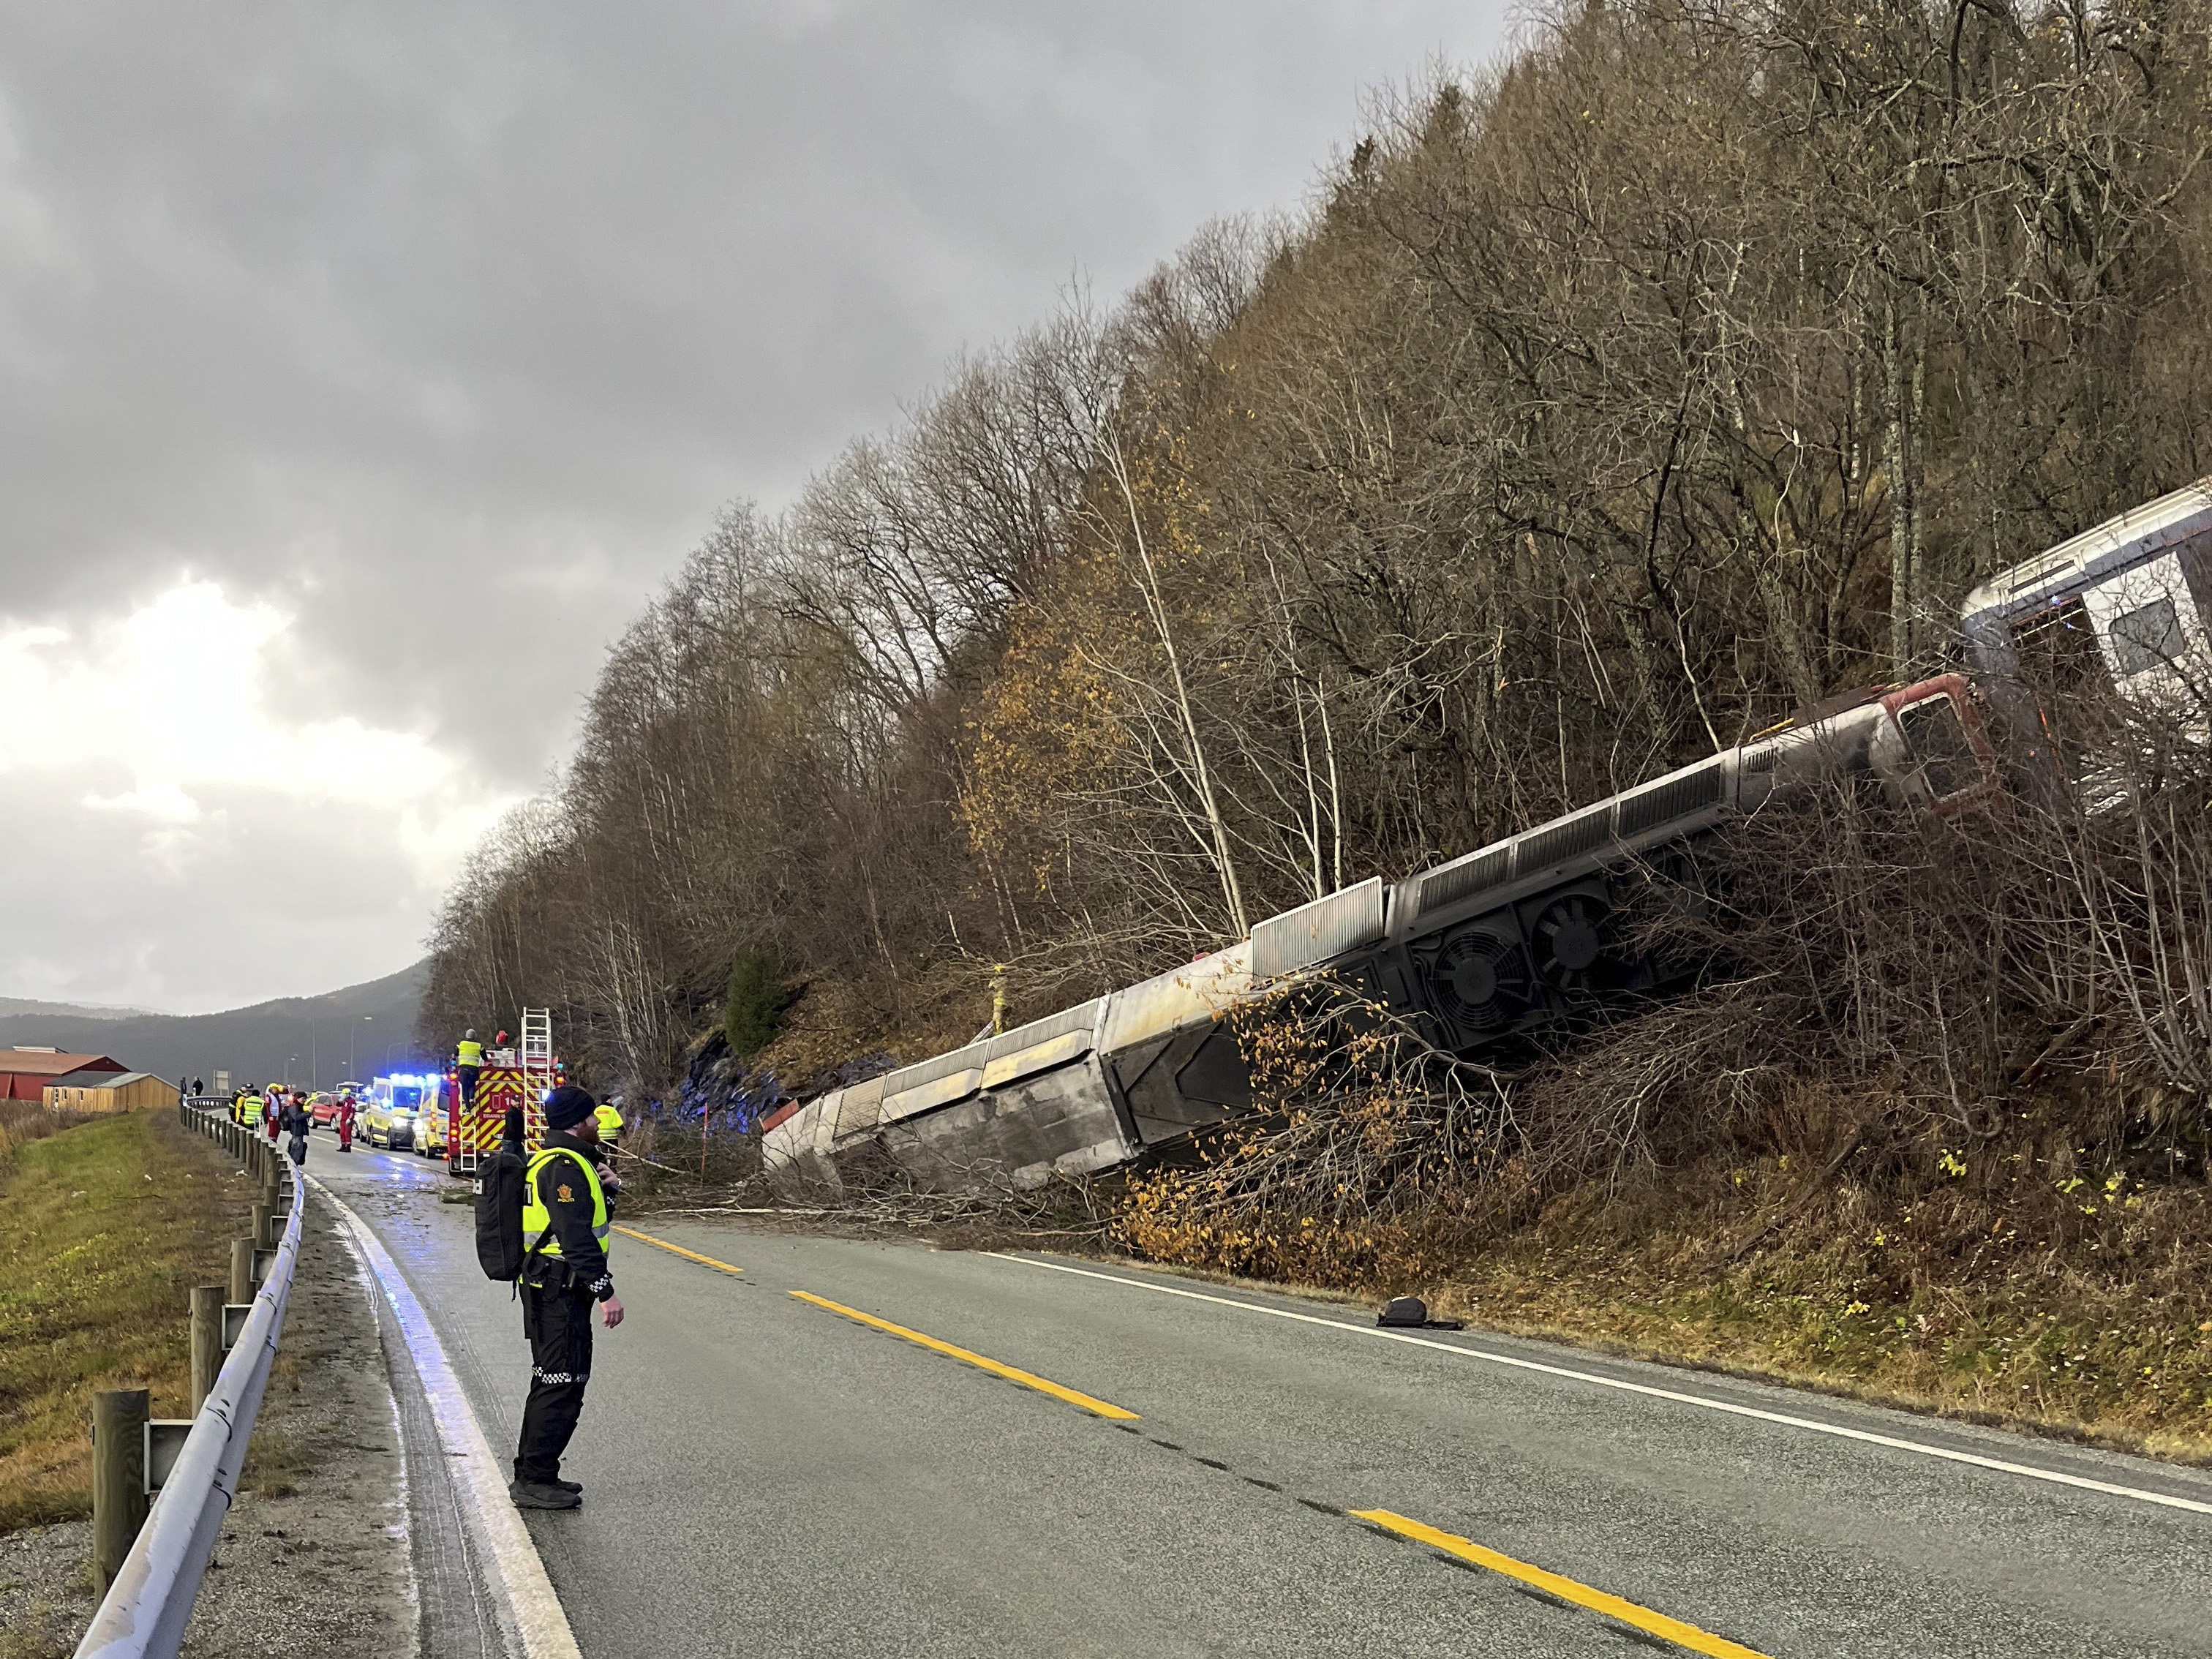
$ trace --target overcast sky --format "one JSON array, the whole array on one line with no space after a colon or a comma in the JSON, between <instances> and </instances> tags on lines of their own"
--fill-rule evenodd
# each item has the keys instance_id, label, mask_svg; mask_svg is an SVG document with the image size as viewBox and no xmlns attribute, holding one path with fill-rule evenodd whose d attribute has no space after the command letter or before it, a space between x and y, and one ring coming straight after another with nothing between
<instances>
[{"instance_id":1,"label":"overcast sky","mask_svg":"<svg viewBox=\"0 0 2212 1659\"><path fill-rule=\"evenodd\" d=\"M1497 0L1249 0L1249 3L577 3L190 6L0 3L0 994L200 1011L373 978L416 957L439 894L477 834L562 759L604 647L729 500L780 505L850 436L890 423L954 357L1047 317L1073 279L1115 295L1212 216L1299 206L1376 89L1495 52L1505 30Z\"/></svg>"}]
</instances>

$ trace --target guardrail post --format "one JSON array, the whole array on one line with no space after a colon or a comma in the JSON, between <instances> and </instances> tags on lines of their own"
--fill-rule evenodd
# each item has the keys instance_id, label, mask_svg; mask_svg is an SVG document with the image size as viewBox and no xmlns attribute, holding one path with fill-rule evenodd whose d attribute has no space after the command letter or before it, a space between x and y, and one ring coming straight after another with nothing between
<instances>
[{"instance_id":1,"label":"guardrail post","mask_svg":"<svg viewBox=\"0 0 2212 1659\"><path fill-rule=\"evenodd\" d=\"M295 1182L281 1241L264 1251L251 1237L233 1240L232 1268L238 1299L216 1308L216 1346L246 1371L231 1387L221 1370L192 1419L151 1419L145 1390L100 1394L94 1407L94 1574L102 1598L79 1651L120 1656L173 1653L201 1587L223 1511L228 1507L269 1374L296 1267L304 1197ZM204 1343L194 1341L194 1395L204 1388ZM196 1328L204 1323L207 1286L197 1288L192 1298ZM255 1294L256 1271L267 1264L263 1292ZM165 1494L159 1504L148 1503L156 1486Z\"/></svg>"},{"instance_id":2,"label":"guardrail post","mask_svg":"<svg viewBox=\"0 0 2212 1659\"><path fill-rule=\"evenodd\" d=\"M190 1414L197 1418L206 1398L213 1389L222 1363L222 1312L228 1286L222 1285L195 1286L191 1292L191 1362Z\"/></svg>"},{"instance_id":3,"label":"guardrail post","mask_svg":"<svg viewBox=\"0 0 2212 1659\"><path fill-rule=\"evenodd\" d=\"M149 1391L142 1389L97 1392L94 1402L94 1565L96 1591L104 1596L142 1527L148 1510L144 1468L145 1426L149 1416Z\"/></svg>"},{"instance_id":4,"label":"guardrail post","mask_svg":"<svg viewBox=\"0 0 2212 1659\"><path fill-rule=\"evenodd\" d=\"M258 1249L267 1249L272 1246L271 1231L273 1220L272 1206L257 1202L251 1206L251 1233L252 1245Z\"/></svg>"}]
</instances>

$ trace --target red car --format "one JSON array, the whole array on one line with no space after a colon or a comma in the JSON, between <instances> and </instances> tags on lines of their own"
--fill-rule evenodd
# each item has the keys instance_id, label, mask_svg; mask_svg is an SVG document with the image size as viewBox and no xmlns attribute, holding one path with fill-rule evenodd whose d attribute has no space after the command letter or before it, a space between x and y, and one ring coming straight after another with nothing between
<instances>
[{"instance_id":1,"label":"red car","mask_svg":"<svg viewBox=\"0 0 2212 1659\"><path fill-rule=\"evenodd\" d=\"M331 1093L316 1093L309 1097L307 1108L312 1123L317 1127L329 1127L334 1124L340 1105L340 1097Z\"/></svg>"}]
</instances>

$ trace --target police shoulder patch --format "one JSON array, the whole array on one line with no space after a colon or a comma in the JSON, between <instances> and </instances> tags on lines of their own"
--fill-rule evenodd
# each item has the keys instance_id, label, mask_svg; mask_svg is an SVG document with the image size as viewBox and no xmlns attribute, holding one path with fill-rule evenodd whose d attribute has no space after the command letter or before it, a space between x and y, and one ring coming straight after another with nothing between
<instances>
[{"instance_id":1,"label":"police shoulder patch","mask_svg":"<svg viewBox=\"0 0 2212 1659\"><path fill-rule=\"evenodd\" d=\"M557 1187L557 1197L559 1201L565 1204L574 1201L572 1188L566 1184L562 1184Z\"/></svg>"}]
</instances>

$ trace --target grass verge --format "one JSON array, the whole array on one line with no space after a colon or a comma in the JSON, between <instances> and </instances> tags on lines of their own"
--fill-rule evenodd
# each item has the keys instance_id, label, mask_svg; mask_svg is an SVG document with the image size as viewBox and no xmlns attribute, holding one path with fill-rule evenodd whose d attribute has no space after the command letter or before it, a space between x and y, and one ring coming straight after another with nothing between
<instances>
[{"instance_id":1,"label":"grass verge","mask_svg":"<svg viewBox=\"0 0 2212 1659\"><path fill-rule=\"evenodd\" d=\"M2118 1179L2094 1189L2004 1172L1987 1182L1958 1180L1838 1185L1815 1212L1736 1261L1730 1247L1785 1201L1797 1177L1771 1159L1750 1167L1705 1166L1639 1191L1582 1190L1553 1202L1538 1219L1439 1274L1428 1287L1438 1309L1504 1331L1557 1338L1609 1351L1771 1378L1855 1397L2195 1462L2212 1462L2212 1194L2201 1185L2128 1191Z\"/></svg>"},{"instance_id":2,"label":"grass verge","mask_svg":"<svg viewBox=\"0 0 2212 1659\"><path fill-rule=\"evenodd\" d=\"M1565 1193L1520 1219L1475 1226L1434 1217L1344 1228L1300 1218L1237 1230L1159 1224L1158 1206L1145 1211L1138 1258L1204 1274L1367 1300L1411 1292L1477 1327L1647 1359L1772 1380L1828 1393L2192 1462L2212 1463L2212 1189L2196 1181L2140 1185L2117 1170L2088 1179L2069 1160L2020 1147L1903 1149L1869 1180L1821 1183L1778 1156L1733 1165L1717 1158L1620 1186L1594 1181Z\"/></svg>"},{"instance_id":3,"label":"grass verge","mask_svg":"<svg viewBox=\"0 0 2212 1659\"><path fill-rule=\"evenodd\" d=\"M189 1287L227 1279L230 1237L243 1232L252 1190L244 1173L211 1143L183 1128L169 1113L149 1112L96 1120L17 1145L0 1159L0 1530L90 1515L89 1423L93 1393L108 1388L149 1387L154 1416L182 1417L189 1406Z\"/></svg>"}]
</instances>

